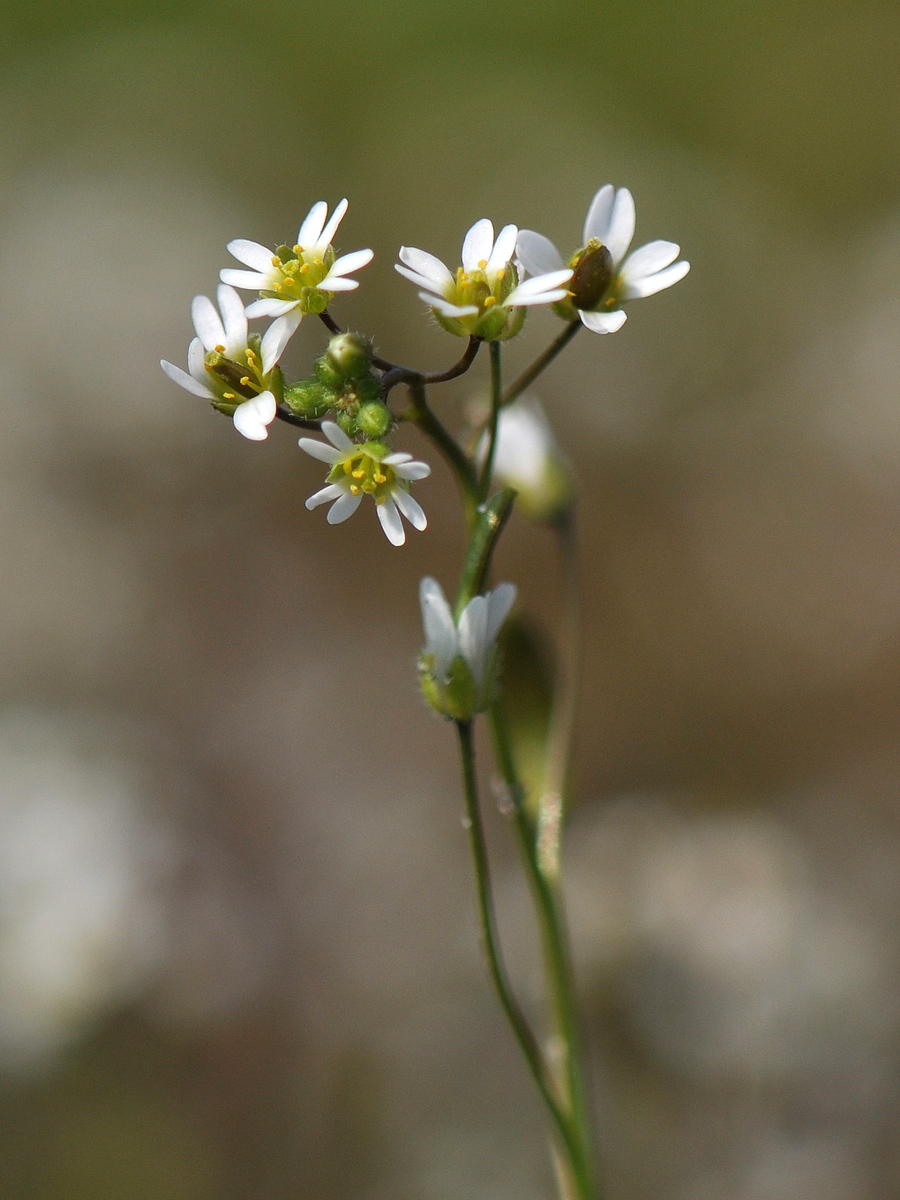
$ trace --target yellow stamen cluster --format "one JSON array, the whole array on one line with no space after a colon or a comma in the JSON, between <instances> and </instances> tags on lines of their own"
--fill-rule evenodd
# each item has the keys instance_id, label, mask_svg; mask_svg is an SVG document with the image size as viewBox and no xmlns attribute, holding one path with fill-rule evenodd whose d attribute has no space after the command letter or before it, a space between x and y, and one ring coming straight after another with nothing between
<instances>
[{"instance_id":1,"label":"yellow stamen cluster","mask_svg":"<svg viewBox=\"0 0 900 1200\"><path fill-rule=\"evenodd\" d=\"M342 483L352 495L367 494L373 496L377 504L383 503L397 487L404 485L398 479L393 469L362 447L348 452L347 457L335 464L328 476L328 481Z\"/></svg>"}]
</instances>

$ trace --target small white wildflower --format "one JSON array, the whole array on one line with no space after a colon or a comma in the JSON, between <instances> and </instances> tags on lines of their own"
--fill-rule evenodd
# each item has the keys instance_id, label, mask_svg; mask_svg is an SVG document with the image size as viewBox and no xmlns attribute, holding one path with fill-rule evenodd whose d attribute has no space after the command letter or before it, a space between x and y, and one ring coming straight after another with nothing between
<instances>
[{"instance_id":1,"label":"small white wildflower","mask_svg":"<svg viewBox=\"0 0 900 1200\"><path fill-rule=\"evenodd\" d=\"M621 306L629 300L647 297L673 285L688 273L690 264L683 260L676 262L681 247L669 241L657 240L646 244L625 257L635 231L635 208L630 190L606 184L596 193L587 212L583 233L583 247L572 257L573 276L570 285L571 312L565 313L571 320L577 315L588 329L600 333L616 332L625 323L626 315ZM564 265L558 250L548 238L531 230L521 230L517 242L517 260L526 273L539 276Z\"/></svg>"},{"instance_id":2,"label":"small white wildflower","mask_svg":"<svg viewBox=\"0 0 900 1200\"><path fill-rule=\"evenodd\" d=\"M215 407L233 416L235 427L246 437L254 441L267 438L267 425L275 418L277 407L275 397L268 386L268 376L277 364L285 344L264 337L258 353L248 344L248 322L241 299L232 287L222 283L217 290L219 312L208 297L199 294L192 302L192 317L196 335L188 349L188 372L165 360L160 365L169 378L192 394L209 400Z\"/></svg>"},{"instance_id":3,"label":"small white wildflower","mask_svg":"<svg viewBox=\"0 0 900 1200\"><path fill-rule=\"evenodd\" d=\"M426 478L432 472L429 464L413 460L409 453L392 452L386 444L374 441L355 443L333 421L323 421L322 430L331 445L304 436L298 443L305 452L331 466L326 486L305 501L309 510L334 500L327 516L329 524L338 524L349 518L359 506L364 495L372 495L381 525L389 541L396 546L404 544L406 537L400 514L416 529L425 530L427 523L425 513L409 491L410 482Z\"/></svg>"},{"instance_id":4,"label":"small white wildflower","mask_svg":"<svg viewBox=\"0 0 900 1200\"><path fill-rule=\"evenodd\" d=\"M502 583L485 595L477 595L467 603L457 622L438 582L431 577L424 577L420 585L420 602L426 642L421 661L421 684L426 698L437 711L456 720L467 720L490 704L494 683L497 636L516 599L517 589L511 583Z\"/></svg>"},{"instance_id":5,"label":"small white wildflower","mask_svg":"<svg viewBox=\"0 0 900 1200\"><path fill-rule=\"evenodd\" d=\"M470 335L492 340L518 333L526 306L552 303L566 297L566 291L560 285L570 280L571 271L560 263L555 269L520 283L513 260L518 232L516 225L504 225L495 241L492 222L484 217L469 229L462 246L462 265L454 276L443 262L427 252L411 247L401 247L399 254L401 261L394 269L422 289L419 294L444 328L457 335Z\"/></svg>"},{"instance_id":6,"label":"small white wildflower","mask_svg":"<svg viewBox=\"0 0 900 1200\"><path fill-rule=\"evenodd\" d=\"M504 485L514 488L518 492L517 503L532 519L544 521L558 517L570 506L573 496L573 488L569 466L557 442L540 402L534 397L523 396L500 410L493 464L493 476ZM479 443L477 453L482 463L487 453L488 439L485 433Z\"/></svg>"},{"instance_id":7,"label":"small white wildflower","mask_svg":"<svg viewBox=\"0 0 900 1200\"><path fill-rule=\"evenodd\" d=\"M346 277L371 262L373 255L372 249L362 249L337 258L331 243L348 206L347 200L343 198L327 221L328 208L324 200L314 204L301 225L294 248L281 247L277 253L258 243L244 239L232 240L227 247L230 253L252 270L222 269L220 279L238 288L260 291L262 297L248 306L247 316L276 318L268 334L285 345L297 328L305 314L322 312L327 307L330 293L354 290L359 282Z\"/></svg>"}]
</instances>

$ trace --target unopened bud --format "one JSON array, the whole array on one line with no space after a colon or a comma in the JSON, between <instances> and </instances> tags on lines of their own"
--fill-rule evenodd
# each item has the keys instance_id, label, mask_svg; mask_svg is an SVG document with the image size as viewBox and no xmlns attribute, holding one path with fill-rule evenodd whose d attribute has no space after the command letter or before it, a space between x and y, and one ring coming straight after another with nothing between
<instances>
[{"instance_id":1,"label":"unopened bud","mask_svg":"<svg viewBox=\"0 0 900 1200\"><path fill-rule=\"evenodd\" d=\"M362 404L357 415L357 424L360 432L369 437L380 438L385 436L393 423L393 418L391 412L382 402L372 400Z\"/></svg>"},{"instance_id":2,"label":"unopened bud","mask_svg":"<svg viewBox=\"0 0 900 1200\"><path fill-rule=\"evenodd\" d=\"M307 419L317 419L325 415L334 405L334 393L321 383L316 377L299 381L284 389L284 404L297 416Z\"/></svg>"},{"instance_id":3,"label":"unopened bud","mask_svg":"<svg viewBox=\"0 0 900 1200\"><path fill-rule=\"evenodd\" d=\"M357 378L368 373L371 365L372 350L371 343L360 334L348 332L336 336L331 339L325 356L327 361L343 379Z\"/></svg>"}]
</instances>

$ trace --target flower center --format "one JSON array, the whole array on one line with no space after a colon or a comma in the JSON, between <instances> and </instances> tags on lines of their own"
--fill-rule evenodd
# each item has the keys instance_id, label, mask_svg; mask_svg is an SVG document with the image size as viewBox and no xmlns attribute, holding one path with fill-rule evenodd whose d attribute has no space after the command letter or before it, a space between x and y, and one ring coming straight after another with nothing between
<instances>
[{"instance_id":1,"label":"flower center","mask_svg":"<svg viewBox=\"0 0 900 1200\"><path fill-rule=\"evenodd\" d=\"M378 504L383 503L399 486L403 486L392 467L386 464L361 447L358 452L351 452L348 457L335 464L328 476L328 482L339 483L353 495L370 494Z\"/></svg>"}]
</instances>

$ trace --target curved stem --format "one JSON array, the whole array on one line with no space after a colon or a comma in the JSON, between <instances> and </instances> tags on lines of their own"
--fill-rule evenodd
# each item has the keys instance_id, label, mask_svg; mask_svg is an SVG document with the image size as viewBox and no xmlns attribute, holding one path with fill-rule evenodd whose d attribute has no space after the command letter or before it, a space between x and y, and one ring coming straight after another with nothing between
<instances>
[{"instance_id":1,"label":"curved stem","mask_svg":"<svg viewBox=\"0 0 900 1200\"><path fill-rule=\"evenodd\" d=\"M447 382L467 372L473 363L482 343L480 338L470 337L466 350L459 360L446 370L433 372L423 372L406 366L390 363L386 360L380 359L375 365L386 368L381 383L381 392L384 400L393 388L401 383L419 383L425 385Z\"/></svg>"},{"instance_id":2,"label":"curved stem","mask_svg":"<svg viewBox=\"0 0 900 1200\"><path fill-rule=\"evenodd\" d=\"M557 1099L547 1067L536 1039L511 989L502 959L494 912L487 850L478 795L472 721L457 721L463 776L467 821L476 885L481 934L490 976L502 1008L517 1040L543 1100L551 1117L562 1146L577 1178L581 1179L582 1169L580 1148L569 1122ZM579 1188L580 1200L589 1200L590 1192Z\"/></svg>"},{"instance_id":3,"label":"curved stem","mask_svg":"<svg viewBox=\"0 0 900 1200\"><path fill-rule=\"evenodd\" d=\"M466 509L468 523L471 527L474 523L477 507L477 480L474 467L457 442L428 405L426 391L421 379L410 381L409 392L411 404L406 418L417 424L439 449L455 474Z\"/></svg>"},{"instance_id":4,"label":"curved stem","mask_svg":"<svg viewBox=\"0 0 900 1200\"><path fill-rule=\"evenodd\" d=\"M534 827L525 805L525 789L519 779L505 718L499 703L494 703L490 713L496 756L510 801L515 828L538 919L552 1025L561 1051L558 1076L567 1101L567 1113L571 1116L578 1143L578 1170L580 1194L593 1200L599 1195L593 1156L593 1142L582 1059L583 1054L572 965L560 895L554 881L547 877L541 868Z\"/></svg>"},{"instance_id":5,"label":"curved stem","mask_svg":"<svg viewBox=\"0 0 900 1200\"><path fill-rule=\"evenodd\" d=\"M504 394L501 402L502 406L509 404L528 388L531 384L570 342L583 326L579 318L568 323L557 337L533 363L511 384Z\"/></svg>"}]
</instances>

